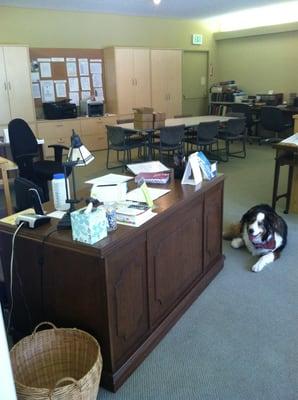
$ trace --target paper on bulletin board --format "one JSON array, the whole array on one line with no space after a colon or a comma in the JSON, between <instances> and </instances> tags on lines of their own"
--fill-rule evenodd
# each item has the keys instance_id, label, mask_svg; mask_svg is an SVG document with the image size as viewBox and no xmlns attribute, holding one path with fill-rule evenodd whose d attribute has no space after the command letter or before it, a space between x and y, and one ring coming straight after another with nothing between
<instances>
[{"instance_id":1,"label":"paper on bulletin board","mask_svg":"<svg viewBox=\"0 0 298 400\"><path fill-rule=\"evenodd\" d=\"M89 76L83 76L85 77L80 77L80 79L81 87L82 91L90 90L90 80Z\"/></svg>"},{"instance_id":2,"label":"paper on bulletin board","mask_svg":"<svg viewBox=\"0 0 298 400\"><path fill-rule=\"evenodd\" d=\"M102 75L100 74L92 74L92 78L93 86L96 87L102 87Z\"/></svg>"},{"instance_id":3,"label":"paper on bulletin board","mask_svg":"<svg viewBox=\"0 0 298 400\"><path fill-rule=\"evenodd\" d=\"M69 86L69 90L70 92L74 92L79 91L79 86L78 79L77 77L75 78L68 78Z\"/></svg>"},{"instance_id":4,"label":"paper on bulletin board","mask_svg":"<svg viewBox=\"0 0 298 400\"><path fill-rule=\"evenodd\" d=\"M34 82L39 82L40 78L39 72L31 72L31 80L34 84Z\"/></svg>"},{"instance_id":5,"label":"paper on bulletin board","mask_svg":"<svg viewBox=\"0 0 298 400\"><path fill-rule=\"evenodd\" d=\"M91 95L90 91L82 91L81 94L81 99L83 100L87 99L91 97Z\"/></svg>"},{"instance_id":6,"label":"paper on bulletin board","mask_svg":"<svg viewBox=\"0 0 298 400\"><path fill-rule=\"evenodd\" d=\"M42 101L44 102L48 102L55 101L54 83L53 80L41 80L40 83L41 87L41 91Z\"/></svg>"},{"instance_id":7,"label":"paper on bulletin board","mask_svg":"<svg viewBox=\"0 0 298 400\"><path fill-rule=\"evenodd\" d=\"M100 101L104 101L104 97L103 88L101 87L94 87L94 93L97 98L98 96L98 100Z\"/></svg>"},{"instance_id":8,"label":"paper on bulletin board","mask_svg":"<svg viewBox=\"0 0 298 400\"><path fill-rule=\"evenodd\" d=\"M55 81L56 96L61 98L62 97L66 97L66 82L65 80L61 80L59 81Z\"/></svg>"},{"instance_id":9,"label":"paper on bulletin board","mask_svg":"<svg viewBox=\"0 0 298 400\"><path fill-rule=\"evenodd\" d=\"M41 97L41 95L39 83L32 83L32 94L34 99L42 98Z\"/></svg>"},{"instance_id":10,"label":"paper on bulletin board","mask_svg":"<svg viewBox=\"0 0 298 400\"><path fill-rule=\"evenodd\" d=\"M70 103L73 103L77 105L78 107L79 105L79 93L77 92L69 92L69 95Z\"/></svg>"},{"instance_id":11,"label":"paper on bulletin board","mask_svg":"<svg viewBox=\"0 0 298 400\"><path fill-rule=\"evenodd\" d=\"M89 72L88 59L80 59L78 60L79 64L79 68L80 76L89 76Z\"/></svg>"},{"instance_id":12,"label":"paper on bulletin board","mask_svg":"<svg viewBox=\"0 0 298 400\"><path fill-rule=\"evenodd\" d=\"M102 65L101 61L98 60L96 63L96 60L90 60L90 72L93 74L102 74Z\"/></svg>"},{"instance_id":13,"label":"paper on bulletin board","mask_svg":"<svg viewBox=\"0 0 298 400\"><path fill-rule=\"evenodd\" d=\"M52 65L48 62L41 62L40 65L40 76L43 78L48 78L52 77L51 66Z\"/></svg>"},{"instance_id":14,"label":"paper on bulletin board","mask_svg":"<svg viewBox=\"0 0 298 400\"><path fill-rule=\"evenodd\" d=\"M66 63L67 75L69 77L76 77L77 75L77 68L75 60L74 62L68 62Z\"/></svg>"}]
</instances>

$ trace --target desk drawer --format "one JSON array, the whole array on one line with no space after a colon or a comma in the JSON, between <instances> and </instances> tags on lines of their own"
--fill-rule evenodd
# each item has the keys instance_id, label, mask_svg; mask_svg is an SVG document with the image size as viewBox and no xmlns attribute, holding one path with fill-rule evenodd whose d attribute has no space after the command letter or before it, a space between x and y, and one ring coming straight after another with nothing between
<instances>
[{"instance_id":1,"label":"desk drawer","mask_svg":"<svg viewBox=\"0 0 298 400\"><path fill-rule=\"evenodd\" d=\"M68 137L68 144L70 143L70 139L72 132L73 128L79 135L81 132L81 126L80 121L75 119L65 121L63 120L59 120L48 122L40 122L36 125L38 125L38 134L39 138L54 140L51 138L64 137Z\"/></svg>"},{"instance_id":2,"label":"desk drawer","mask_svg":"<svg viewBox=\"0 0 298 400\"><path fill-rule=\"evenodd\" d=\"M97 136L84 135L80 138L82 138L82 142L86 147L89 151L102 150L107 148L107 142L106 137L101 136L97 135Z\"/></svg>"}]
</instances>

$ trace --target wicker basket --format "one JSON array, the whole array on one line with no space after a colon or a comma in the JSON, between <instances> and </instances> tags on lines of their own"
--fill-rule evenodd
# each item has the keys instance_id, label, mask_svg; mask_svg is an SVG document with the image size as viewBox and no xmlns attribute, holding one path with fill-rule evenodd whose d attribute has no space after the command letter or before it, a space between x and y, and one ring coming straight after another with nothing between
<instances>
[{"instance_id":1,"label":"wicker basket","mask_svg":"<svg viewBox=\"0 0 298 400\"><path fill-rule=\"evenodd\" d=\"M77 329L57 328L51 323L47 322L43 322L36 327L32 335L25 337L12 348L10 352L12 366L14 375L17 394L19 400L43 400L47 399L56 400L96 400L98 391L102 367L102 359L99 345L95 338L83 331ZM38 332L37 329L44 324L50 324L54 329L48 329Z\"/></svg>"}]
</instances>

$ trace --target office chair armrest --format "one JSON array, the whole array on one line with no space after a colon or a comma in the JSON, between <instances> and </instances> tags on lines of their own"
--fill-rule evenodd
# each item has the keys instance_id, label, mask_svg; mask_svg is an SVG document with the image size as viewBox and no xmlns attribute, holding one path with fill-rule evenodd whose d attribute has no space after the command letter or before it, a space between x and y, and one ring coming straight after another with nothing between
<instances>
[{"instance_id":1,"label":"office chair armrest","mask_svg":"<svg viewBox=\"0 0 298 400\"><path fill-rule=\"evenodd\" d=\"M58 162L62 163L62 156L63 150L69 150L69 148L68 147L63 145L56 144L54 145L48 145L48 148L53 148L54 150L54 157L56 162Z\"/></svg>"},{"instance_id":2,"label":"office chair armrest","mask_svg":"<svg viewBox=\"0 0 298 400\"><path fill-rule=\"evenodd\" d=\"M29 154L24 154L16 156L15 155L16 163L18 160L29 159L33 159L33 158L38 156L38 154L36 153L27 153Z\"/></svg>"}]
</instances>

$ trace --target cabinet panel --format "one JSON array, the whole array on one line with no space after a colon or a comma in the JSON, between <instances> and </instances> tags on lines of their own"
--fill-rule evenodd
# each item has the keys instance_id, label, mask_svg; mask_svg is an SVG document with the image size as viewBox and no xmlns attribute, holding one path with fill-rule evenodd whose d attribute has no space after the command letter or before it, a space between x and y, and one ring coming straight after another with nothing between
<instances>
[{"instance_id":1,"label":"cabinet panel","mask_svg":"<svg viewBox=\"0 0 298 400\"><path fill-rule=\"evenodd\" d=\"M103 132L105 127L104 124L103 119L99 118L84 118L86 119L81 119L81 131L82 135L95 136L103 136Z\"/></svg>"},{"instance_id":2,"label":"cabinet panel","mask_svg":"<svg viewBox=\"0 0 298 400\"><path fill-rule=\"evenodd\" d=\"M82 142L86 147L89 151L93 151L106 149L107 147L107 141L106 136L95 136L85 135L87 136L82 135L81 138Z\"/></svg>"},{"instance_id":3,"label":"cabinet panel","mask_svg":"<svg viewBox=\"0 0 298 400\"><path fill-rule=\"evenodd\" d=\"M134 102L134 95L133 86L134 82L133 73L133 54L132 49L125 48L121 49L120 48L115 50L116 74L117 96L118 110L122 113L130 113L132 110Z\"/></svg>"},{"instance_id":4,"label":"cabinet panel","mask_svg":"<svg viewBox=\"0 0 298 400\"><path fill-rule=\"evenodd\" d=\"M155 110L161 112L166 112L167 93L166 78L166 64L163 50L151 50L151 75L152 97L152 105Z\"/></svg>"},{"instance_id":5,"label":"cabinet panel","mask_svg":"<svg viewBox=\"0 0 298 400\"><path fill-rule=\"evenodd\" d=\"M211 190L206 194L205 202L204 225L204 267L206 273L218 258L220 258L222 254L222 212L223 190L223 184L219 184Z\"/></svg>"},{"instance_id":6,"label":"cabinet panel","mask_svg":"<svg viewBox=\"0 0 298 400\"><path fill-rule=\"evenodd\" d=\"M112 358L115 363L132 349L148 329L147 285L146 250L146 236L143 234L130 244L120 248L107 258L106 263L106 270L108 283L108 305L110 312L111 343L113 343Z\"/></svg>"},{"instance_id":7,"label":"cabinet panel","mask_svg":"<svg viewBox=\"0 0 298 400\"><path fill-rule=\"evenodd\" d=\"M11 119L16 118L21 118L29 122L35 120L35 116L33 102L31 87L31 83L28 48L24 47L4 47L4 55L6 67L6 72L9 92L9 96Z\"/></svg>"},{"instance_id":8,"label":"cabinet panel","mask_svg":"<svg viewBox=\"0 0 298 400\"><path fill-rule=\"evenodd\" d=\"M1 103L0 110L0 124L7 125L11 118L10 117L9 99L8 96L8 86L6 77L5 64L3 49L0 46L0 105Z\"/></svg>"},{"instance_id":9,"label":"cabinet panel","mask_svg":"<svg viewBox=\"0 0 298 400\"><path fill-rule=\"evenodd\" d=\"M133 49L134 74L134 90L135 94L134 99L134 107L151 106L151 91L150 68L150 53L149 49Z\"/></svg>"},{"instance_id":10,"label":"cabinet panel","mask_svg":"<svg viewBox=\"0 0 298 400\"><path fill-rule=\"evenodd\" d=\"M197 201L190 204L188 210L180 211L168 218L168 220L153 229L149 232L148 237L149 293L150 324L153 325L175 306L175 305L189 287L203 272L203 252L202 237L203 233L202 222L203 205L202 200Z\"/></svg>"}]
</instances>

